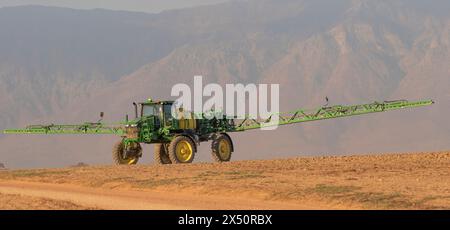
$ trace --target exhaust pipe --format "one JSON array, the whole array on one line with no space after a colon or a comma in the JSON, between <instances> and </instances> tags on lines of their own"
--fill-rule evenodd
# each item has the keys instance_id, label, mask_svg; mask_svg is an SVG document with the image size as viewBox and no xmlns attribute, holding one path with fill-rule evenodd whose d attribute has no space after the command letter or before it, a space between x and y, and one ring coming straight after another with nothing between
<instances>
[{"instance_id":1,"label":"exhaust pipe","mask_svg":"<svg viewBox=\"0 0 450 230\"><path fill-rule=\"evenodd\" d=\"M134 101L133 104L135 111L135 117L137 120L138 116L138 108L136 103Z\"/></svg>"}]
</instances>

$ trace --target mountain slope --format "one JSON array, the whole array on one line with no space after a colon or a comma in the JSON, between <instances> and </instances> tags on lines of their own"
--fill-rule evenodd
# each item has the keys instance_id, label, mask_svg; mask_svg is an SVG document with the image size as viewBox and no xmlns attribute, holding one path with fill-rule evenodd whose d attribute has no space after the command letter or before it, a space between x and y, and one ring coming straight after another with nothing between
<instances>
[{"instance_id":1,"label":"mountain slope","mask_svg":"<svg viewBox=\"0 0 450 230\"><path fill-rule=\"evenodd\" d=\"M0 110L2 117L0 121L0 129L13 125L22 124L37 117L50 115L76 100L89 98L92 93L147 63L165 56L176 44L177 36L169 36L170 31L148 25L155 15L139 13L99 10L76 10L52 7L26 6L0 8L0 92L2 103Z\"/></svg>"}]
</instances>

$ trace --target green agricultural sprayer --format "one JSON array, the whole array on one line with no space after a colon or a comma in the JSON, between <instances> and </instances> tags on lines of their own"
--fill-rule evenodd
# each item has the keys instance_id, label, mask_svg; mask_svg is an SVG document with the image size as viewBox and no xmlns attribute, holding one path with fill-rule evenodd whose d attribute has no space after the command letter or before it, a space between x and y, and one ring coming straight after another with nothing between
<instances>
[{"instance_id":1,"label":"green agricultural sprayer","mask_svg":"<svg viewBox=\"0 0 450 230\"><path fill-rule=\"evenodd\" d=\"M230 119L225 116L211 119L203 119L203 115L186 118L173 118L172 113L172 101L149 101L139 104L134 103L135 113L135 119L128 120L128 115L125 122L112 125L101 122L72 125L35 125L29 126L24 129L12 129L4 130L4 134L115 134L122 138L113 148L113 159L116 164L136 164L142 155L141 144L155 144L154 159L159 164L184 163L191 163L197 151L197 146L202 142L212 141L211 150L213 159L218 162L230 161L234 146L230 137L227 133L258 129L267 125L271 118L265 120L251 119ZM366 114L431 105L433 100L412 102L404 100L394 101L376 102L369 104L342 106L327 106L314 110L299 110L287 113L277 114L279 118L278 125L283 125Z\"/></svg>"}]
</instances>

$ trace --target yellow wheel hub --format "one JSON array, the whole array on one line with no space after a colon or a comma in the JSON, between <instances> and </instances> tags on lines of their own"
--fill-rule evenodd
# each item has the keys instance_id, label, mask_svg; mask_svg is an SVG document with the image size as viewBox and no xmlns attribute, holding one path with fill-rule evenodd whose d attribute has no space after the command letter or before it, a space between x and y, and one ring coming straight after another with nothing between
<instances>
[{"instance_id":1,"label":"yellow wheel hub","mask_svg":"<svg viewBox=\"0 0 450 230\"><path fill-rule=\"evenodd\" d=\"M132 165L136 163L138 159L137 157L129 157L125 158L124 155L126 153L122 153L122 157L121 155L122 161L121 159L122 163L123 164Z\"/></svg>"},{"instance_id":2,"label":"yellow wheel hub","mask_svg":"<svg viewBox=\"0 0 450 230\"><path fill-rule=\"evenodd\" d=\"M231 149L230 145L228 141L224 139L221 139L219 143L219 154L221 158L222 159L224 160L229 159L231 153Z\"/></svg>"},{"instance_id":3,"label":"yellow wheel hub","mask_svg":"<svg viewBox=\"0 0 450 230\"><path fill-rule=\"evenodd\" d=\"M178 143L176 147L176 155L179 161L182 162L187 162L192 159L193 154L193 150L191 144L187 141L183 140Z\"/></svg>"},{"instance_id":4,"label":"yellow wheel hub","mask_svg":"<svg viewBox=\"0 0 450 230\"><path fill-rule=\"evenodd\" d=\"M135 163L137 160L137 158L132 158L128 159L128 160L127 164L130 165L136 164Z\"/></svg>"}]
</instances>

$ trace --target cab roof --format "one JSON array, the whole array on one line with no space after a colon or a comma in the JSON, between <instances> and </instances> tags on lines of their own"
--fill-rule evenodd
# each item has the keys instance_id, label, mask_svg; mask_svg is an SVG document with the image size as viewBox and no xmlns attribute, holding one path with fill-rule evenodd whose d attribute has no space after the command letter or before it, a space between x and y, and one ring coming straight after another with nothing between
<instances>
[{"instance_id":1,"label":"cab roof","mask_svg":"<svg viewBox=\"0 0 450 230\"><path fill-rule=\"evenodd\" d=\"M172 104L175 102L173 101L153 101L152 99L148 99L147 101L139 103L139 104L146 105L154 105L159 104L163 105L168 104Z\"/></svg>"}]
</instances>

